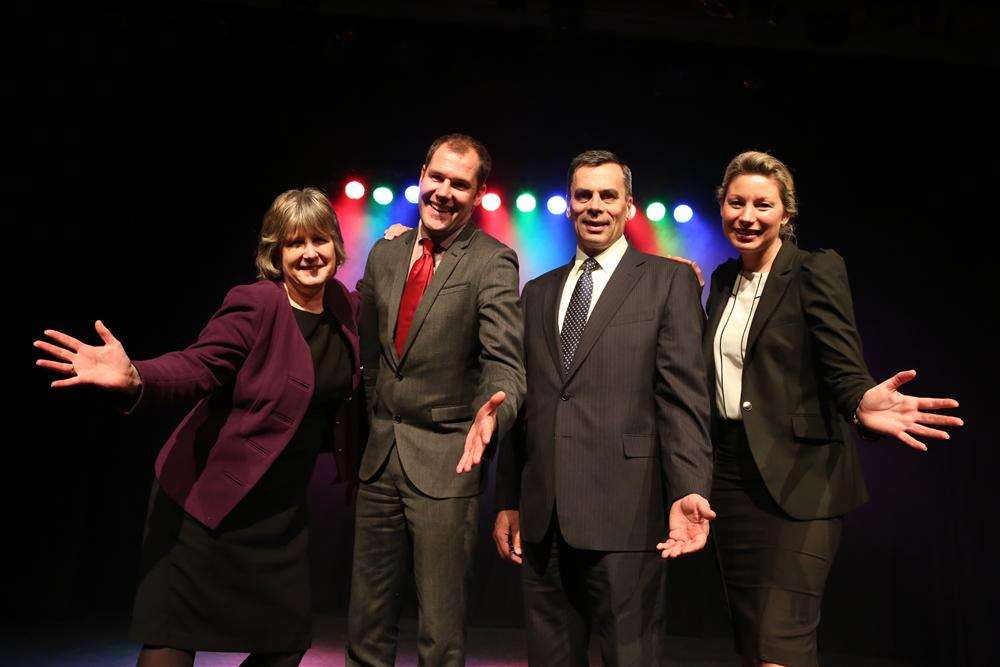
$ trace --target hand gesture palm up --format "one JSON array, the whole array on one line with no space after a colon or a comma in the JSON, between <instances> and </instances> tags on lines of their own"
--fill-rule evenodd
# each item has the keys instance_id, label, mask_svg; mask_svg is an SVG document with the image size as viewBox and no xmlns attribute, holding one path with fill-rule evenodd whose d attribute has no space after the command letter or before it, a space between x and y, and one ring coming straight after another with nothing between
<instances>
[{"instance_id":1,"label":"hand gesture palm up","mask_svg":"<svg viewBox=\"0 0 1000 667\"><path fill-rule=\"evenodd\" d=\"M59 345L40 340L34 342L34 347L53 356L56 360L41 358L36 361L37 365L70 377L51 382L51 387L64 387L78 385L91 385L112 390L125 390L131 388L133 372L131 361L125 352L122 345L101 322L96 321L95 328L104 345L92 346L64 333L54 330L45 330L44 334Z\"/></svg>"},{"instance_id":2,"label":"hand gesture palm up","mask_svg":"<svg viewBox=\"0 0 1000 667\"><path fill-rule=\"evenodd\" d=\"M928 450L924 443L916 439L913 435L938 439L949 439L949 433L929 426L963 426L961 418L924 411L959 407L958 401L946 398L919 398L903 394L898 391L899 387L915 378L916 370L909 370L898 373L865 393L857 409L857 417L862 426L868 430L893 436L909 446L924 451Z\"/></svg>"}]
</instances>

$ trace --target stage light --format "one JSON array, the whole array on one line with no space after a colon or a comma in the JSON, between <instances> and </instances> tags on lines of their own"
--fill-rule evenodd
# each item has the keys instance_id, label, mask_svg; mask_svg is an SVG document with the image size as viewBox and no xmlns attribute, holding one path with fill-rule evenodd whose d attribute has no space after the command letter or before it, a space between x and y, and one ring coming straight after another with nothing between
<instances>
[{"instance_id":1,"label":"stage light","mask_svg":"<svg viewBox=\"0 0 1000 667\"><path fill-rule=\"evenodd\" d=\"M393 192L387 187L381 186L374 189L372 193L372 196L376 203L384 206L389 204L393 199Z\"/></svg>"},{"instance_id":2,"label":"stage light","mask_svg":"<svg viewBox=\"0 0 1000 667\"><path fill-rule=\"evenodd\" d=\"M484 209L491 212L497 210L501 205L501 200L500 196L494 193L487 193L482 199L481 204Z\"/></svg>"},{"instance_id":3,"label":"stage light","mask_svg":"<svg viewBox=\"0 0 1000 667\"><path fill-rule=\"evenodd\" d=\"M352 180L345 185L344 191L346 196L351 199L361 199L365 194L365 187L360 181Z\"/></svg>"},{"instance_id":4,"label":"stage light","mask_svg":"<svg viewBox=\"0 0 1000 667\"><path fill-rule=\"evenodd\" d=\"M536 207L536 200L534 196L529 193L521 193L516 200L516 206L518 210L524 213L528 213L534 211Z\"/></svg>"},{"instance_id":5,"label":"stage light","mask_svg":"<svg viewBox=\"0 0 1000 667\"><path fill-rule=\"evenodd\" d=\"M666 207L660 202L651 202L646 208L646 217L653 222L659 222L666 216Z\"/></svg>"},{"instance_id":6,"label":"stage light","mask_svg":"<svg viewBox=\"0 0 1000 667\"><path fill-rule=\"evenodd\" d=\"M561 215L567 210L567 203L565 198L559 195L553 195L547 201L547 210L554 215Z\"/></svg>"},{"instance_id":7,"label":"stage light","mask_svg":"<svg viewBox=\"0 0 1000 667\"><path fill-rule=\"evenodd\" d=\"M411 185L406 188L404 194L405 198L409 203L414 204L418 204L420 190L418 185Z\"/></svg>"},{"instance_id":8,"label":"stage light","mask_svg":"<svg viewBox=\"0 0 1000 667\"><path fill-rule=\"evenodd\" d=\"M685 223L689 221L693 218L693 211L690 206L684 204L676 206L673 212L673 217L676 222L681 223Z\"/></svg>"}]
</instances>

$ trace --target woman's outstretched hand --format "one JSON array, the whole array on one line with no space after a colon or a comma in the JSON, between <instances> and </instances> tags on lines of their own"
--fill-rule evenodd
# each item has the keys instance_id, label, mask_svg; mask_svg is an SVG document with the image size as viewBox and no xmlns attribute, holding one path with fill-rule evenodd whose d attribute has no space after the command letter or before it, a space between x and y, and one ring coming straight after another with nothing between
<instances>
[{"instance_id":1,"label":"woman's outstretched hand","mask_svg":"<svg viewBox=\"0 0 1000 667\"><path fill-rule=\"evenodd\" d=\"M51 387L65 387L79 385L90 385L121 392L134 392L139 388L141 381L122 345L98 319L94 326L104 344L97 346L88 345L69 335L55 330L45 330L44 335L59 344L41 340L34 341L34 347L50 355L56 359L40 358L36 361L37 365L67 376L51 383Z\"/></svg>"},{"instance_id":2,"label":"woman's outstretched hand","mask_svg":"<svg viewBox=\"0 0 1000 667\"><path fill-rule=\"evenodd\" d=\"M896 437L906 445L924 451L928 450L926 445L912 436L939 439L950 439L950 434L934 426L963 426L961 418L926 411L959 407L958 401L948 398L919 398L903 394L898 391L899 387L915 378L916 370L901 371L865 393L857 409L857 419L865 429Z\"/></svg>"}]
</instances>

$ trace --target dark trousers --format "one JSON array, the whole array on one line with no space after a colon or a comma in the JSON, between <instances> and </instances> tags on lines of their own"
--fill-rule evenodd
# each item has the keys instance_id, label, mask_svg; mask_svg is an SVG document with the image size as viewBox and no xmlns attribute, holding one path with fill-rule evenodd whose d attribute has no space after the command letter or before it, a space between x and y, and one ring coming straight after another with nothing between
<instances>
[{"instance_id":1,"label":"dark trousers","mask_svg":"<svg viewBox=\"0 0 1000 667\"><path fill-rule=\"evenodd\" d=\"M586 667L591 631L597 636L604 665L611 666L644 666L665 664L666 564L656 551L628 552L607 552L576 549L564 541L554 512L550 529L541 543L524 543L524 562L522 571L529 664L538 667L574 666Z\"/></svg>"},{"instance_id":2,"label":"dark trousers","mask_svg":"<svg viewBox=\"0 0 1000 667\"><path fill-rule=\"evenodd\" d=\"M394 447L378 476L372 482L360 485L357 499L355 541L348 625L347 665L387 666L395 663L402 592L412 575L415 582L418 604L418 653L420 666L465 665L465 617L471 582L472 560L478 526L479 497L435 499L423 494L410 482L402 468L397 451Z\"/></svg>"}]
</instances>

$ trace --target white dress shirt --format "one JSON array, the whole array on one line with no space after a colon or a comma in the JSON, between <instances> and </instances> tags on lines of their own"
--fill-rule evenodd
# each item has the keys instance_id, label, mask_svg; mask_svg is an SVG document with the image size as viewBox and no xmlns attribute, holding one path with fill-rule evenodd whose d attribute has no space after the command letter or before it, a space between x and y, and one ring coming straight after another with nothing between
<instances>
[{"instance_id":1,"label":"white dress shirt","mask_svg":"<svg viewBox=\"0 0 1000 667\"><path fill-rule=\"evenodd\" d=\"M713 339L713 352L716 374L716 401L719 412L725 419L742 420L742 413L740 408L743 364L749 332L768 274L764 272L746 274L740 271L722 314Z\"/></svg>"},{"instance_id":2,"label":"white dress shirt","mask_svg":"<svg viewBox=\"0 0 1000 667\"><path fill-rule=\"evenodd\" d=\"M592 271L593 289L589 309L587 314L588 320L601 294L624 255L628 247L628 243L623 235L610 246L594 257L599 266ZM588 256L577 246L575 260L564 285L560 302L558 314L558 326L561 334L563 323L573 292L580 277L583 273L582 265Z\"/></svg>"}]
</instances>

